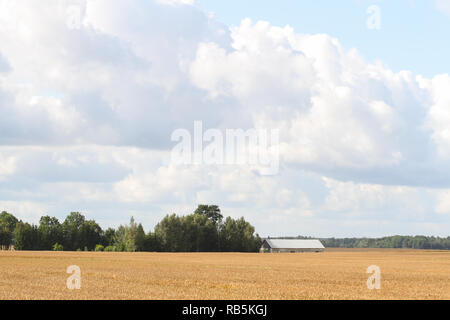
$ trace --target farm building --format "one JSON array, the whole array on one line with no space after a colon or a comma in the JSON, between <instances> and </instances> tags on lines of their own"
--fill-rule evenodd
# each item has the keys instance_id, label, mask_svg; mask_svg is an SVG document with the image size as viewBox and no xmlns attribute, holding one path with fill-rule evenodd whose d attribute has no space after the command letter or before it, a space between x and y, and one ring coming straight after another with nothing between
<instances>
[{"instance_id":1,"label":"farm building","mask_svg":"<svg viewBox=\"0 0 450 320\"><path fill-rule=\"evenodd\" d=\"M289 253L306 252L320 252L324 251L324 247L319 240L287 239L265 239L260 249L260 252L281 253L285 252Z\"/></svg>"}]
</instances>

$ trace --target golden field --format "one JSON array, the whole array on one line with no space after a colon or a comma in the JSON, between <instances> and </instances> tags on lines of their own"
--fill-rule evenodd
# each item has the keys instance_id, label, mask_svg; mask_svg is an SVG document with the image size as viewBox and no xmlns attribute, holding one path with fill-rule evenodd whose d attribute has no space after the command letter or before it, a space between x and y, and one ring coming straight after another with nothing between
<instances>
[{"instance_id":1,"label":"golden field","mask_svg":"<svg viewBox=\"0 0 450 320\"><path fill-rule=\"evenodd\" d=\"M322 253L276 254L196 253L118 253L94 252L0 252L0 299L201 299L370 299L450 299L450 252L439 251L391 250L328 250ZM67 275L66 270L69 265L78 265L81 270L81 290L69 290L66 286ZM365 284L369 276L366 271L371 264L381 267L381 290L369 290Z\"/></svg>"}]
</instances>

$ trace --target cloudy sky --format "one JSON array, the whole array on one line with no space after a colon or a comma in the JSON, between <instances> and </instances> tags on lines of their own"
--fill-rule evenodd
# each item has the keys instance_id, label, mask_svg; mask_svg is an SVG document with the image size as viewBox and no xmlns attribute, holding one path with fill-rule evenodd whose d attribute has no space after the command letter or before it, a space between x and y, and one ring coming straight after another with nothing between
<instances>
[{"instance_id":1,"label":"cloudy sky","mask_svg":"<svg viewBox=\"0 0 450 320\"><path fill-rule=\"evenodd\" d=\"M361 0L333 1L282 1L190 0L0 0L0 210L6 210L25 220L36 223L41 215L48 214L62 219L71 211L79 211L106 227L126 223L132 215L149 230L167 213L189 214L199 203L218 204L225 216L244 217L255 226L260 235L371 236L402 234L449 235L450 223L450 71L448 34L450 30L450 0L416 1L369 1ZM171 160L171 132L182 127L192 131L195 120L201 120L205 128L277 129L280 133L280 169L277 175L264 176L246 165L175 165Z\"/></svg>"}]
</instances>

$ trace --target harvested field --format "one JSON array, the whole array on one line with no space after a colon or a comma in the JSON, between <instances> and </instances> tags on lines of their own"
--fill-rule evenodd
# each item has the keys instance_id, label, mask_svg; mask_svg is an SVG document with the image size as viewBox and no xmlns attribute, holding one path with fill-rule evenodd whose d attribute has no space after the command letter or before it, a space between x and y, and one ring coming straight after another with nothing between
<instances>
[{"instance_id":1,"label":"harvested field","mask_svg":"<svg viewBox=\"0 0 450 320\"><path fill-rule=\"evenodd\" d=\"M95 252L0 252L0 299L210 299L418 299L450 299L450 252L441 251L389 250L328 250L322 253L278 254L194 253L119 253ZM65 283L70 275L65 272L69 265L78 265L81 270L81 290L69 290ZM366 272L369 265L378 265L381 270L381 290L369 290L365 284L369 276Z\"/></svg>"}]
</instances>

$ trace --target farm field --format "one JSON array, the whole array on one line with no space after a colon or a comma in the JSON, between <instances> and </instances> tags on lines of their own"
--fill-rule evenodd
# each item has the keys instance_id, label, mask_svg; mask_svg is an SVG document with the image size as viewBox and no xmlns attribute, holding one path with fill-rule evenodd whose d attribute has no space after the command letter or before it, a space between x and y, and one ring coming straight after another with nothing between
<instances>
[{"instance_id":1,"label":"farm field","mask_svg":"<svg viewBox=\"0 0 450 320\"><path fill-rule=\"evenodd\" d=\"M196 253L125 253L91 252L0 252L0 299L187 299L343 299L450 299L450 252L440 251L396 250L352 250L337 250L329 249L322 253L276 254ZM69 290L66 286L67 275L66 270L69 265L78 265L81 270L81 290ZM381 270L381 290L369 290L365 284L369 276L365 271L369 265L378 265Z\"/></svg>"}]
</instances>

